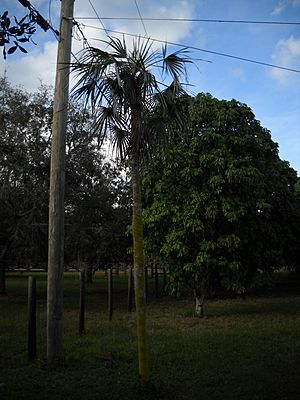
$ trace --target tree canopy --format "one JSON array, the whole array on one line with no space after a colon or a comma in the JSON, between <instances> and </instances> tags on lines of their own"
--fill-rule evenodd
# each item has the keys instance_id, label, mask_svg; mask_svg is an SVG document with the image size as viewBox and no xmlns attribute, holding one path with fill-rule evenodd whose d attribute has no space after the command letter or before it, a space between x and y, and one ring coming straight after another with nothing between
<instances>
[{"instance_id":1,"label":"tree canopy","mask_svg":"<svg viewBox=\"0 0 300 400\"><path fill-rule=\"evenodd\" d=\"M167 153L157 155L149 165L144 174L143 185L147 207L144 212L149 261L162 263L168 266L171 276L171 287L174 291L183 283L189 285L194 291L196 298L202 299L207 293L225 290L235 293L242 293L250 287L255 277L262 271L269 271L281 266L299 264L299 212L300 208L299 197L295 196L296 173L288 164L280 159L278 153L278 145L272 141L270 132L259 124L250 108L235 100L228 101L215 99L210 94L200 94L193 98L184 98L186 123L184 139L173 129L173 136Z\"/></svg>"},{"instance_id":2,"label":"tree canopy","mask_svg":"<svg viewBox=\"0 0 300 400\"><path fill-rule=\"evenodd\" d=\"M2 106L0 113L0 195L1 228L0 233L1 261L2 270L6 266L47 266L48 209L49 179L51 140L52 100L48 87L41 87L37 93L28 93L21 89L12 87L5 79L0 79L0 99ZM92 267L106 267L114 263L128 261L127 249L131 244L125 233L129 223L130 205L127 201L128 185L125 177L118 168L110 163L98 149L97 142L91 133L93 120L87 111L83 112L83 107L79 104L70 104L69 120L67 134L67 144L66 167L67 182L65 212L66 218L66 240L65 259L66 265L76 266L78 260Z\"/></svg>"}]
</instances>

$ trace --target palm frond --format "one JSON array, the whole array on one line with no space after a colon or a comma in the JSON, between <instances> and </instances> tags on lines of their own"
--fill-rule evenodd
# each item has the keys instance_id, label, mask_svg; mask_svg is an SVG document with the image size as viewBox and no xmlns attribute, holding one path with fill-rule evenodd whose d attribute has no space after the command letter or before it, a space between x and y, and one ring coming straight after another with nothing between
<instances>
[{"instance_id":1,"label":"palm frond","mask_svg":"<svg viewBox=\"0 0 300 400\"><path fill-rule=\"evenodd\" d=\"M190 53L187 48L183 48L171 54L167 55L167 44L163 48L163 70L166 74L170 74L175 82L180 79L178 78L183 75L187 78L187 72L186 67L187 63L191 63L192 62L191 58L186 55Z\"/></svg>"},{"instance_id":2,"label":"palm frond","mask_svg":"<svg viewBox=\"0 0 300 400\"><path fill-rule=\"evenodd\" d=\"M99 142L102 143L105 137L113 137L114 149L118 149L121 159L134 153L140 156L145 153L149 153L158 141L154 130L158 131L156 122L161 122L167 118L180 123L181 119L176 107L176 99L185 92L180 81L181 76L186 76L186 65L191 62L187 49L182 49L171 54L167 55L167 45L163 49L162 54L152 50L152 40L140 37L134 42L131 48L127 47L126 40L108 36L108 40L100 41L106 46L105 50L93 47L82 50L78 55L79 61L70 65L77 79L73 89L73 95L76 99L83 98L86 104L91 104L92 110L97 116L95 127L99 134ZM162 90L163 83L159 82L153 72L153 68L160 68L164 74L172 76L172 83ZM157 118L155 123L149 125L148 120L153 120L153 113Z\"/></svg>"},{"instance_id":3,"label":"palm frond","mask_svg":"<svg viewBox=\"0 0 300 400\"><path fill-rule=\"evenodd\" d=\"M115 52L111 53L116 59L127 59L128 57L128 52L124 36L122 42L119 38L115 37L109 36L109 41L105 41L109 47L111 47L114 51Z\"/></svg>"},{"instance_id":4,"label":"palm frond","mask_svg":"<svg viewBox=\"0 0 300 400\"><path fill-rule=\"evenodd\" d=\"M121 128L117 126L113 126L112 131L114 133L113 138L113 149L116 153L122 162L127 158L129 149L130 147L130 134L128 131Z\"/></svg>"}]
</instances>

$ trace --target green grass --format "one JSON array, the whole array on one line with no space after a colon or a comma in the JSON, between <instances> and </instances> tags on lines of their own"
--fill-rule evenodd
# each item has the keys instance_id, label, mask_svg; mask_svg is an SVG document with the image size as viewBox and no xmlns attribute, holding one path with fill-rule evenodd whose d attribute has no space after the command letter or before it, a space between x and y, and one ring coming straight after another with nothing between
<instances>
[{"instance_id":1,"label":"green grass","mask_svg":"<svg viewBox=\"0 0 300 400\"><path fill-rule=\"evenodd\" d=\"M114 314L112 322L107 320L106 285L104 275L97 274L94 284L87 286L86 334L79 338L78 331L78 299L79 283L77 275L69 273L65 275L65 361L48 366L45 359L46 314L46 274L37 273L38 302L37 309L38 339L38 360L28 363L26 359L27 278L25 274L10 274L7 281L8 295L0 297L0 399L85 399L141 399L261 400L300 400L300 296L294 291L276 293L240 300L209 301L206 307L207 318L200 320L193 317L193 304L191 299L175 299L163 296L156 300L151 292L149 297L148 318L151 376L148 386L141 385L137 376L135 322L134 313L126 312L126 280L123 274L115 278Z\"/></svg>"}]
</instances>

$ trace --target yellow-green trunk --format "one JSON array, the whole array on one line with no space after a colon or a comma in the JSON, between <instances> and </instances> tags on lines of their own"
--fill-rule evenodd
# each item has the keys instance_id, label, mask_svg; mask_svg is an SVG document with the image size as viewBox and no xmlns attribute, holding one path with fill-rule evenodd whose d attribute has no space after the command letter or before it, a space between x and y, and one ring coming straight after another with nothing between
<instances>
[{"instance_id":1,"label":"yellow-green trunk","mask_svg":"<svg viewBox=\"0 0 300 400\"><path fill-rule=\"evenodd\" d=\"M145 266L144 255L143 234L142 213L141 190L139 170L139 166L137 162L134 162L132 166L132 176L133 198L133 239L134 261L134 274L135 296L136 309L137 327L138 354L139 368L139 374L142 380L146 381L149 376L148 353L146 327L146 301L145 278Z\"/></svg>"}]
</instances>

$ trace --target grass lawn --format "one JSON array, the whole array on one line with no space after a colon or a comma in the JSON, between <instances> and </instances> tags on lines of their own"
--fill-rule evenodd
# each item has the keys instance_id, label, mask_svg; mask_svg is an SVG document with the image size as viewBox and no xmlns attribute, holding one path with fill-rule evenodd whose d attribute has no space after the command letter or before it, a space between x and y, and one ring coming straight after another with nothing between
<instances>
[{"instance_id":1,"label":"grass lawn","mask_svg":"<svg viewBox=\"0 0 300 400\"><path fill-rule=\"evenodd\" d=\"M126 278L122 273L114 279L115 287L113 320L108 322L105 276L98 274L94 283L87 288L86 309L86 333L80 338L78 334L78 321L79 283L77 274L69 273L65 274L65 361L48 366L45 360L46 312L46 274L36 273L38 294L37 315L38 337L38 359L28 364L26 351L27 309L27 274L8 274L7 285L8 295L0 297L0 399L40 399L71 400L108 399L144 399L255 400L300 400L300 292L276 293L241 300L237 299L208 302L206 308L207 318L199 320L193 317L193 304L191 299L175 299L164 296L154 299L153 294L149 294L148 321L151 376L148 386L142 386L137 376L136 338L135 331L135 315L126 311Z\"/></svg>"}]
</instances>

